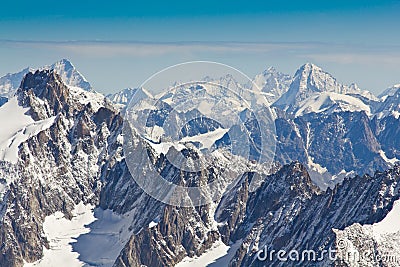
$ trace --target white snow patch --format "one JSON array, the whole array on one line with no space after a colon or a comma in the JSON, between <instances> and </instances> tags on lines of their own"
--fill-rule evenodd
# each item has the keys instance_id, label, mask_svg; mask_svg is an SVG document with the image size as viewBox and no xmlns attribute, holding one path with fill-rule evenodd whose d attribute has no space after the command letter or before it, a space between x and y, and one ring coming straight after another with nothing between
<instances>
[{"instance_id":1,"label":"white snow patch","mask_svg":"<svg viewBox=\"0 0 400 267\"><path fill-rule=\"evenodd\" d=\"M152 127L146 127L145 132L146 130L147 135L146 136L147 139L155 141L160 140L161 138L165 133L164 129L161 127L157 125L156 125Z\"/></svg>"},{"instance_id":2,"label":"white snow patch","mask_svg":"<svg viewBox=\"0 0 400 267\"><path fill-rule=\"evenodd\" d=\"M185 148L186 148L185 146L180 144L176 144L172 142L168 142L154 143L150 141L147 143L149 143L156 153L157 155L161 155L162 154L167 155L168 152L171 147L175 147L176 150L180 151Z\"/></svg>"},{"instance_id":3,"label":"white snow patch","mask_svg":"<svg viewBox=\"0 0 400 267\"><path fill-rule=\"evenodd\" d=\"M314 112L319 113L327 111L336 105L339 107L339 111L365 111L369 116L371 113L370 107L358 98L348 95L331 92L324 92L320 93L317 93L311 96L300 103L298 109L295 114L296 117L301 116L305 114ZM336 109L332 111L333 113Z\"/></svg>"},{"instance_id":4,"label":"white snow patch","mask_svg":"<svg viewBox=\"0 0 400 267\"><path fill-rule=\"evenodd\" d=\"M383 220L379 222L372 225L373 229L374 235L382 235L398 233L400 232L400 200L396 200L398 201L395 201L392 209L386 216Z\"/></svg>"},{"instance_id":5,"label":"white snow patch","mask_svg":"<svg viewBox=\"0 0 400 267\"><path fill-rule=\"evenodd\" d=\"M384 151L382 150L380 150L379 153L380 155L387 163L394 164L399 161L397 158L393 158L391 159L387 158L387 157Z\"/></svg>"},{"instance_id":6,"label":"white snow patch","mask_svg":"<svg viewBox=\"0 0 400 267\"><path fill-rule=\"evenodd\" d=\"M117 137L117 141L119 144L123 144L124 142L124 136L121 134L120 133Z\"/></svg>"},{"instance_id":7,"label":"white snow patch","mask_svg":"<svg viewBox=\"0 0 400 267\"><path fill-rule=\"evenodd\" d=\"M25 114L30 108L24 108L18 105L18 102L16 98L12 98L10 101L0 108L0 117L2 121L2 126L0 129L0 160L8 161L14 164L18 162L18 151L19 145L38 133L51 127L55 123L56 116L54 116L45 120L35 122L30 116Z\"/></svg>"},{"instance_id":8,"label":"white snow patch","mask_svg":"<svg viewBox=\"0 0 400 267\"><path fill-rule=\"evenodd\" d=\"M29 111L29 108L24 108L18 105L18 101L16 97L13 97L5 104L0 108L1 127L0 128L0 144L6 141L10 138L19 130L25 126L30 124L34 122L34 121L30 116L25 114Z\"/></svg>"},{"instance_id":9,"label":"white snow patch","mask_svg":"<svg viewBox=\"0 0 400 267\"><path fill-rule=\"evenodd\" d=\"M400 117L400 112L398 111L392 111L391 115L397 119L399 119Z\"/></svg>"},{"instance_id":10,"label":"white snow patch","mask_svg":"<svg viewBox=\"0 0 400 267\"><path fill-rule=\"evenodd\" d=\"M331 180L334 181L334 184L341 183L344 179L349 177L353 177L357 175L355 171L353 170L348 172L343 169L340 172L332 176Z\"/></svg>"},{"instance_id":11,"label":"white snow patch","mask_svg":"<svg viewBox=\"0 0 400 267\"><path fill-rule=\"evenodd\" d=\"M319 164L314 162L314 158L309 156L308 155L307 169L311 179L315 185L317 185L320 189L324 191L329 187L331 187L340 182L339 180L335 180L332 175L327 169L327 168L322 166Z\"/></svg>"},{"instance_id":12,"label":"white snow patch","mask_svg":"<svg viewBox=\"0 0 400 267\"><path fill-rule=\"evenodd\" d=\"M197 108L202 114L210 114L212 112L213 106L214 106L212 102L204 100L205 101L200 102Z\"/></svg>"},{"instance_id":13,"label":"white snow patch","mask_svg":"<svg viewBox=\"0 0 400 267\"><path fill-rule=\"evenodd\" d=\"M237 241L233 245L229 246L225 245L221 240L215 242L211 248L198 257L186 257L179 263L174 267L181 267L206 266L210 267L227 266L235 254L237 249L239 248L242 242L241 240Z\"/></svg>"},{"instance_id":14,"label":"white snow patch","mask_svg":"<svg viewBox=\"0 0 400 267\"><path fill-rule=\"evenodd\" d=\"M158 222L153 221L149 223L148 228L152 228L158 225Z\"/></svg>"},{"instance_id":15,"label":"white snow patch","mask_svg":"<svg viewBox=\"0 0 400 267\"><path fill-rule=\"evenodd\" d=\"M24 142L33 136L37 135L38 133L51 127L55 123L56 116L41 121L37 121L29 125L22 128L13 136L2 145L0 145L0 159L11 162L11 163L16 164L18 161L18 149L20 144Z\"/></svg>"},{"instance_id":16,"label":"white snow patch","mask_svg":"<svg viewBox=\"0 0 400 267\"><path fill-rule=\"evenodd\" d=\"M133 233L130 229L133 219L134 213L129 213L122 215L115 213L111 210L104 210L100 208L96 208L94 211L94 218L97 219L88 226L89 231L77 238L77 242L72 244L73 250L79 253L79 259L90 266L112 266L118 256Z\"/></svg>"},{"instance_id":17,"label":"white snow patch","mask_svg":"<svg viewBox=\"0 0 400 267\"><path fill-rule=\"evenodd\" d=\"M185 137L180 140L180 142L198 142L203 146L199 147L202 149L204 148L209 149L215 142L216 141L223 137L229 130L229 129L218 128L216 130L202 134L201 134L194 136L189 137Z\"/></svg>"},{"instance_id":18,"label":"white snow patch","mask_svg":"<svg viewBox=\"0 0 400 267\"><path fill-rule=\"evenodd\" d=\"M74 251L71 244L75 242L78 237L82 234L89 232L89 228L85 226L95 220L95 218L92 211L93 207L92 205L84 205L81 201L75 208L72 213L73 215L72 221L65 218L63 213L57 212L54 214L46 217L43 226L45 234L50 243L50 249L43 248L44 255L42 259L33 263L25 263L23 267L40 267L53 266L64 267L84 266L85 264L78 259L79 253Z\"/></svg>"},{"instance_id":19,"label":"white snow patch","mask_svg":"<svg viewBox=\"0 0 400 267\"><path fill-rule=\"evenodd\" d=\"M326 167L323 167L319 164L314 162L312 157L308 156L308 167L312 170L321 174L323 174L329 171L327 169Z\"/></svg>"},{"instance_id":20,"label":"white snow patch","mask_svg":"<svg viewBox=\"0 0 400 267\"><path fill-rule=\"evenodd\" d=\"M83 105L91 104L94 111L97 112L100 108L104 106L105 100L105 96L99 93L93 92L89 92L79 87L72 86L68 86L68 87L73 98L77 100Z\"/></svg>"}]
</instances>

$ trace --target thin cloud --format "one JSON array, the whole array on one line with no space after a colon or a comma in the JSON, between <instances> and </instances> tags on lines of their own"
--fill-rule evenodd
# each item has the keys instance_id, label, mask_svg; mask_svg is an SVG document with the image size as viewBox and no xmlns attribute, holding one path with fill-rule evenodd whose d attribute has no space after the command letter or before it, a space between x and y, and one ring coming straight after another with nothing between
<instances>
[{"instance_id":1,"label":"thin cloud","mask_svg":"<svg viewBox=\"0 0 400 267\"><path fill-rule=\"evenodd\" d=\"M296 50L306 50L314 48L319 45L312 43L263 43L229 42L173 42L169 43L135 42L115 42L93 41L80 42L74 41L59 42L39 41L16 41L4 40L0 43L16 46L23 46L38 49L48 49L69 52L79 55L98 57L133 56L141 57L154 56L177 53L213 52L228 53L267 53L279 51Z\"/></svg>"},{"instance_id":2,"label":"thin cloud","mask_svg":"<svg viewBox=\"0 0 400 267\"><path fill-rule=\"evenodd\" d=\"M99 41L63 41L59 42L45 41L24 41L0 40L0 44L14 46L20 46L37 49L53 50L62 53L74 54L79 56L103 58L108 58L125 56L136 57L148 57L172 54L218 53L258 53L290 55L303 59L307 61L328 62L342 64L371 64L378 63L391 65L396 64L400 61L399 47L373 47L354 45L333 44L313 42L203 42L151 42Z\"/></svg>"},{"instance_id":3,"label":"thin cloud","mask_svg":"<svg viewBox=\"0 0 400 267\"><path fill-rule=\"evenodd\" d=\"M391 53L373 53L359 54L355 53L329 53L331 54L325 53L315 54L311 53L309 54L301 55L298 57L310 58L315 61L321 61L342 64L377 64L394 65L398 65L400 61L400 54L395 52Z\"/></svg>"}]
</instances>

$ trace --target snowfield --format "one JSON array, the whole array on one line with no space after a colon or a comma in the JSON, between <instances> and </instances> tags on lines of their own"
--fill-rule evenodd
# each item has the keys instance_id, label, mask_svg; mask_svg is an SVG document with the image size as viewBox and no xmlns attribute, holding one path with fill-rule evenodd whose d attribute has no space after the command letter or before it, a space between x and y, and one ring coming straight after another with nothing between
<instances>
[{"instance_id":1,"label":"snowfield","mask_svg":"<svg viewBox=\"0 0 400 267\"><path fill-rule=\"evenodd\" d=\"M73 211L73 217L71 221L65 218L63 213L57 212L54 214L46 217L43 227L46 236L49 242L50 249L43 248L44 255L42 259L33 263L26 263L23 267L47 267L51 266L64 267L78 267L85 266L85 264L79 260L79 253L73 250L71 243L76 242L76 238L85 233L89 233L89 229L86 225L91 223L96 219L93 215L93 211L94 206L90 205L84 205L82 202L77 205Z\"/></svg>"},{"instance_id":2,"label":"snowfield","mask_svg":"<svg viewBox=\"0 0 400 267\"><path fill-rule=\"evenodd\" d=\"M308 98L304 101L299 104L299 107L294 116L300 116L311 112L318 113L328 111L332 112L343 111L353 111L351 112L360 111L366 111L367 115L371 115L371 110L369 106L359 99L352 96L337 93L333 92L325 92L321 93L318 93ZM331 110L333 106L335 109Z\"/></svg>"},{"instance_id":3,"label":"snowfield","mask_svg":"<svg viewBox=\"0 0 400 267\"><path fill-rule=\"evenodd\" d=\"M2 126L0 129L0 160L7 161L16 164L18 160L18 151L19 145L38 133L51 127L55 123L56 116L50 118L45 120L35 122L27 113L30 108L24 108L18 105L17 97L13 97L10 101L0 108L0 118L2 118Z\"/></svg>"},{"instance_id":4,"label":"snowfield","mask_svg":"<svg viewBox=\"0 0 400 267\"><path fill-rule=\"evenodd\" d=\"M197 266L202 267L211 267L228 266L229 262L234 256L237 250L241 244L241 240L235 243L230 246L225 245L222 241L219 240L213 244L213 247L205 252L201 256L192 258L190 257L186 257L179 263L174 267L193 267Z\"/></svg>"}]
</instances>

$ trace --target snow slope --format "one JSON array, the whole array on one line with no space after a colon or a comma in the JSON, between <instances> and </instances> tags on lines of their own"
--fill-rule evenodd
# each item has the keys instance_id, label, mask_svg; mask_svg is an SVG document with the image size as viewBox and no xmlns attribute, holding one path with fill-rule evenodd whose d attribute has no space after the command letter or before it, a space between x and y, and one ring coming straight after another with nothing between
<instances>
[{"instance_id":1,"label":"snow slope","mask_svg":"<svg viewBox=\"0 0 400 267\"><path fill-rule=\"evenodd\" d=\"M315 99L317 93L334 93L330 96L336 102L341 99L346 103L359 108L357 109L366 109L366 105L360 103L361 99L367 101L377 101L378 99L372 94L370 92L361 90L356 84L352 84L349 86L339 83L332 75L324 71L319 67L313 64L307 63L298 69L287 92L282 95L274 104L277 107L283 110L294 113L297 109L301 108L301 103L305 104L308 99L314 99L310 101L314 101L324 101L327 96L323 96L320 100ZM356 99L360 99L359 101L352 99L348 99L351 96Z\"/></svg>"},{"instance_id":2,"label":"snow slope","mask_svg":"<svg viewBox=\"0 0 400 267\"><path fill-rule=\"evenodd\" d=\"M43 248L44 255L42 259L33 263L26 263L23 267L46 267L50 266L65 267L76 267L85 266L85 264L78 259L80 253L74 252L71 243L76 242L76 238L85 233L89 232L89 229L86 225L96 220L92 213L93 205L84 205L82 202L77 205L73 211L73 217L71 221L65 218L63 213L57 212L54 214L46 217L43 227L46 236L50 243L50 249Z\"/></svg>"},{"instance_id":3,"label":"snow slope","mask_svg":"<svg viewBox=\"0 0 400 267\"><path fill-rule=\"evenodd\" d=\"M25 114L28 112L29 108L24 108L18 105L18 101L16 97L12 98L5 104L0 108L0 116L1 120L0 135L0 143L2 143L10 138L20 129L34 122L34 120L28 115Z\"/></svg>"},{"instance_id":4,"label":"snow slope","mask_svg":"<svg viewBox=\"0 0 400 267\"><path fill-rule=\"evenodd\" d=\"M2 126L0 129L0 160L8 161L15 164L18 159L18 149L20 144L44 130L49 128L54 122L56 118L55 116L45 120L35 122L30 116L26 114L29 108L24 108L18 105L17 97L15 97L0 108L0 118L2 118Z\"/></svg>"},{"instance_id":5,"label":"snow slope","mask_svg":"<svg viewBox=\"0 0 400 267\"><path fill-rule=\"evenodd\" d=\"M103 210L100 208L96 208L93 214L95 219L86 227L87 231L78 237L72 245L73 249L80 255L79 259L87 264L95 266L112 266L115 260L116 259L131 235L132 231L130 228L134 217L133 213L129 213L122 215L116 213L110 210Z\"/></svg>"},{"instance_id":6,"label":"snow slope","mask_svg":"<svg viewBox=\"0 0 400 267\"><path fill-rule=\"evenodd\" d=\"M384 219L377 223L361 225L357 223L351 225L341 230L333 229L336 235L337 240L340 240L341 244L346 244L340 248L338 255L345 260L349 266L384 266L397 267L400 259L398 255L400 248L400 223L400 199L394 202L392 210L388 213ZM360 255L360 257L347 257L342 255ZM368 255L368 253L376 256L372 258L363 256L364 255Z\"/></svg>"},{"instance_id":7,"label":"snow slope","mask_svg":"<svg viewBox=\"0 0 400 267\"><path fill-rule=\"evenodd\" d=\"M386 154L383 150L379 150L379 153L381 157L382 157L385 162L392 164L394 164L399 161L397 158L393 158L389 159L386 155Z\"/></svg>"},{"instance_id":8,"label":"snow slope","mask_svg":"<svg viewBox=\"0 0 400 267\"><path fill-rule=\"evenodd\" d=\"M388 88L381 93L378 97L381 98L382 102L383 100L384 102L387 97L395 95L398 90L400 90L400 84L397 84L393 85L394 86Z\"/></svg>"},{"instance_id":9,"label":"snow slope","mask_svg":"<svg viewBox=\"0 0 400 267\"><path fill-rule=\"evenodd\" d=\"M383 220L379 222L372 225L375 236L379 237L386 234L391 234L400 233L400 200L396 200L394 204L392 209L386 216Z\"/></svg>"},{"instance_id":10,"label":"snow slope","mask_svg":"<svg viewBox=\"0 0 400 267\"><path fill-rule=\"evenodd\" d=\"M86 91L93 91L93 89L89 82L86 79L75 67L68 59L63 59L50 65L39 68L39 70L50 69L54 69L60 76L64 83L68 85L81 88ZM0 77L0 96L7 97L7 98L12 97L15 92L19 87L23 78L29 72L33 72L37 70L33 68L26 68L16 73L9 73L2 77Z\"/></svg>"},{"instance_id":11,"label":"snow slope","mask_svg":"<svg viewBox=\"0 0 400 267\"><path fill-rule=\"evenodd\" d=\"M349 95L341 94L333 92L323 92L321 93L316 93L311 96L305 100L299 103L299 106L295 113L295 116L300 116L311 112L318 113L325 112L329 114L334 112L347 111L352 111L350 112L359 111L366 111L367 115L371 115L371 110L369 106L359 99Z\"/></svg>"},{"instance_id":12,"label":"snow slope","mask_svg":"<svg viewBox=\"0 0 400 267\"><path fill-rule=\"evenodd\" d=\"M255 76L251 85L252 90L259 90L265 94L265 96L270 103L274 102L285 93L286 93L289 88L290 84L292 81L292 76L282 73L278 71L273 67L269 67L268 69L261 73Z\"/></svg>"},{"instance_id":13,"label":"snow slope","mask_svg":"<svg viewBox=\"0 0 400 267\"><path fill-rule=\"evenodd\" d=\"M104 95L93 91L86 91L82 88L73 86L68 86L69 89L74 99L78 100L82 105L86 105L90 103L91 104L94 111L96 111L103 106L104 106L106 99Z\"/></svg>"},{"instance_id":14,"label":"snow slope","mask_svg":"<svg viewBox=\"0 0 400 267\"><path fill-rule=\"evenodd\" d=\"M35 122L30 116L26 114L29 108L24 108L18 105L18 101L16 97L13 97L5 104L0 108L1 127L0 128L0 160L9 160L13 161L14 159L13 155L15 154L15 146L18 143L13 141L18 133L21 133L20 130Z\"/></svg>"},{"instance_id":15,"label":"snow slope","mask_svg":"<svg viewBox=\"0 0 400 267\"><path fill-rule=\"evenodd\" d=\"M219 128L215 130L204 134L200 134L195 136L188 136L181 139L180 142L199 142L201 145L200 149L208 149L218 140L223 137L225 133L226 133L230 130L228 129Z\"/></svg>"},{"instance_id":16,"label":"snow slope","mask_svg":"<svg viewBox=\"0 0 400 267\"><path fill-rule=\"evenodd\" d=\"M9 97L11 97L15 90L19 87L24 75L31 71L33 71L34 70L30 68L26 68L16 73L9 73L2 77L0 77L0 96Z\"/></svg>"},{"instance_id":17,"label":"snow slope","mask_svg":"<svg viewBox=\"0 0 400 267\"><path fill-rule=\"evenodd\" d=\"M239 246L240 242L231 248L232 247L225 245L222 241L218 241L214 243L212 248L208 250L198 257L185 257L182 261L178 263L175 267L179 267L210 266L208 267L215 266L228 266L230 259L233 258L234 254Z\"/></svg>"}]
</instances>

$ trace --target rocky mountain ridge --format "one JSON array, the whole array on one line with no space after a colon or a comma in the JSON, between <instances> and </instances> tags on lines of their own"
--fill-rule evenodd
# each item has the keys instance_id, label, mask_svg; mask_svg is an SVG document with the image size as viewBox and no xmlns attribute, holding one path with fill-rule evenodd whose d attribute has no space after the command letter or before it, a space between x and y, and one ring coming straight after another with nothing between
<instances>
[{"instance_id":1,"label":"rocky mountain ridge","mask_svg":"<svg viewBox=\"0 0 400 267\"><path fill-rule=\"evenodd\" d=\"M400 171L393 158L399 158L400 145L395 137L398 131L398 119L394 116L369 116L365 111L340 111L303 114L299 116L276 109L275 120L277 132L276 164L271 170L221 149L208 156L211 163L204 171L193 173L181 170L172 164L168 154L181 153L188 159L197 159L199 150L187 143L179 152L174 145L163 151L157 151L159 145L134 134L132 140L143 150L132 158L125 158L124 147L123 117L119 108L102 95L66 85L64 79L53 70L42 70L25 74L13 101L28 111L27 115L37 124L46 121L48 126L35 131L33 135L19 143L17 163L0 161L1 195L0 266L23 266L32 263L40 266L48 261L54 246L46 227L51 216L59 211L68 221L77 217L75 210L81 204L95 207L86 211L96 219L84 227L88 231L79 235L71 247L79 256L66 263L111 266L169 266L192 261L192 267L199 257L214 249L217 244L234 250L224 262L232 266L262 266L267 263L256 259L257 252L265 247L272 249L298 250L313 249L317 251L337 246L343 235L334 228L345 231L357 224L373 224L383 220L399 198L399 185ZM207 205L196 207L176 207L165 204L151 197L139 187L133 176L148 176L154 166L167 181L177 184L193 185L215 181L221 197ZM325 259L320 262L301 262L302 266L340 266L341 260L334 262ZM215 131L215 127L209 127L206 119L186 131ZM313 177L313 172L322 175L324 168L333 174L344 174L333 178ZM261 178L261 184L256 191L250 190L251 180ZM131 173L127 165L145 163L139 171ZM250 123L252 115L245 112L242 118ZM267 264L283 265L276 258ZM220 253L216 259L216 265L225 255ZM161 105L164 111L168 111L168 105ZM96 251L89 249L96 243ZM154 117L160 116L155 110ZM371 175L360 175L367 172Z\"/></svg>"}]
</instances>

